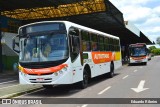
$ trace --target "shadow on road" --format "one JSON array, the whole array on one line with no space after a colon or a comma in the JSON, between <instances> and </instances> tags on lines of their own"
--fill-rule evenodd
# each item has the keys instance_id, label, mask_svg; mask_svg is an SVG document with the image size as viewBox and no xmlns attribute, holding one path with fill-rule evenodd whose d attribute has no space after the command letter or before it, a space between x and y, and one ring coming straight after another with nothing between
<instances>
[{"instance_id":1,"label":"shadow on road","mask_svg":"<svg viewBox=\"0 0 160 107\"><path fill-rule=\"evenodd\" d=\"M143 63L134 63L132 64L128 64L128 66L147 66Z\"/></svg>"}]
</instances>

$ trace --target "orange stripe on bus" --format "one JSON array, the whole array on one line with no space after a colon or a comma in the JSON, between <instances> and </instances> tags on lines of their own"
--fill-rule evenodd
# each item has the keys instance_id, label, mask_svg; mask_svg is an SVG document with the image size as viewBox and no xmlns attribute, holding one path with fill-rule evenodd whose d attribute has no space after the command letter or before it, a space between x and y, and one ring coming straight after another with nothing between
<instances>
[{"instance_id":1,"label":"orange stripe on bus","mask_svg":"<svg viewBox=\"0 0 160 107\"><path fill-rule=\"evenodd\" d=\"M24 68L20 66L19 65L19 69L23 72L27 74L35 74L40 75L48 73L52 73L57 72L64 68L68 66L67 64L62 64L54 67L46 68L34 69Z\"/></svg>"}]
</instances>

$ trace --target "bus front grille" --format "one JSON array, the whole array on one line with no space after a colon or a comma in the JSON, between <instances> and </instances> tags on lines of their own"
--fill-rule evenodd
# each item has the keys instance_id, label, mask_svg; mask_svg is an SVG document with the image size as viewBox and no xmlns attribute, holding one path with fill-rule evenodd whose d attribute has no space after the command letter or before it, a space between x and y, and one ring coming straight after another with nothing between
<instances>
[{"instance_id":1,"label":"bus front grille","mask_svg":"<svg viewBox=\"0 0 160 107\"><path fill-rule=\"evenodd\" d=\"M43 79L30 79L28 80L32 83L51 83L52 82L52 78L45 78Z\"/></svg>"}]
</instances>

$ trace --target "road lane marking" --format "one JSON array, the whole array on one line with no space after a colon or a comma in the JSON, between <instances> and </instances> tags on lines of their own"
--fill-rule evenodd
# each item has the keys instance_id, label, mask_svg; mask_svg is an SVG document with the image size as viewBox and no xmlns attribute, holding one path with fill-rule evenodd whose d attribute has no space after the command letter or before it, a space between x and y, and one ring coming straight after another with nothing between
<instances>
[{"instance_id":1,"label":"road lane marking","mask_svg":"<svg viewBox=\"0 0 160 107\"><path fill-rule=\"evenodd\" d=\"M135 72L137 72L137 70L132 71Z\"/></svg>"},{"instance_id":2,"label":"road lane marking","mask_svg":"<svg viewBox=\"0 0 160 107\"><path fill-rule=\"evenodd\" d=\"M20 85L18 84L16 85L15 85L4 87L0 88L0 90L3 89L12 87Z\"/></svg>"},{"instance_id":3,"label":"road lane marking","mask_svg":"<svg viewBox=\"0 0 160 107\"><path fill-rule=\"evenodd\" d=\"M85 104L80 107L87 107L88 105L89 104Z\"/></svg>"},{"instance_id":4,"label":"road lane marking","mask_svg":"<svg viewBox=\"0 0 160 107\"><path fill-rule=\"evenodd\" d=\"M139 67L142 68L144 67Z\"/></svg>"},{"instance_id":5,"label":"road lane marking","mask_svg":"<svg viewBox=\"0 0 160 107\"><path fill-rule=\"evenodd\" d=\"M122 79L126 79L129 75L127 75L122 78Z\"/></svg>"},{"instance_id":6,"label":"road lane marking","mask_svg":"<svg viewBox=\"0 0 160 107\"><path fill-rule=\"evenodd\" d=\"M0 85L13 82L17 81L19 80L13 80L11 81L1 82Z\"/></svg>"},{"instance_id":7,"label":"road lane marking","mask_svg":"<svg viewBox=\"0 0 160 107\"><path fill-rule=\"evenodd\" d=\"M141 80L137 88L131 88L132 90L138 93L146 90L150 88L144 88L145 80Z\"/></svg>"},{"instance_id":8,"label":"road lane marking","mask_svg":"<svg viewBox=\"0 0 160 107\"><path fill-rule=\"evenodd\" d=\"M103 93L111 88L111 86L110 86L106 88L97 94L99 95L103 94Z\"/></svg>"}]
</instances>

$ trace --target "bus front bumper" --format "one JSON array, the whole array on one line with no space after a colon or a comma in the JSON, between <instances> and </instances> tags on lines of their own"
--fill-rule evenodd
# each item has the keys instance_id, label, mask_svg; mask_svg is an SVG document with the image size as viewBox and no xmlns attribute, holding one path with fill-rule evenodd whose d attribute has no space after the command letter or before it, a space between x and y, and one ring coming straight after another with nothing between
<instances>
[{"instance_id":1,"label":"bus front bumper","mask_svg":"<svg viewBox=\"0 0 160 107\"><path fill-rule=\"evenodd\" d=\"M47 75L29 75L22 72L19 72L19 80L20 84L37 84L48 85L46 84L50 85L63 84L72 84L72 76L71 74L73 73L69 72L65 72L62 74L58 73L54 73Z\"/></svg>"},{"instance_id":2,"label":"bus front bumper","mask_svg":"<svg viewBox=\"0 0 160 107\"><path fill-rule=\"evenodd\" d=\"M130 62L128 63L143 63L147 62L147 59L136 60L130 59Z\"/></svg>"}]
</instances>

